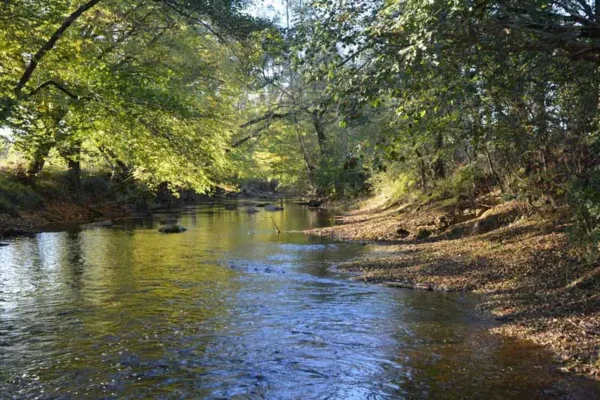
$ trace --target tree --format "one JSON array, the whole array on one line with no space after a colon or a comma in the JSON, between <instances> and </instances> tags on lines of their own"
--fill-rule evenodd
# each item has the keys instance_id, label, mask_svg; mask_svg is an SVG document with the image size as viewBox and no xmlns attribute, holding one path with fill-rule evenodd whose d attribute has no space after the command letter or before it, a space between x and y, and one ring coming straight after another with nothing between
<instances>
[{"instance_id":1,"label":"tree","mask_svg":"<svg viewBox=\"0 0 600 400\"><path fill-rule=\"evenodd\" d=\"M10 2L2 12L2 19L10 22L4 28L0 83L3 124L12 126L18 146L31 154L31 177L39 174L50 147L58 148L77 176L79 153L84 148L96 148L115 165L125 166L139 178L153 185L167 180L174 186L193 187L200 191L209 189L224 164L224 151L235 114L231 108L240 91L240 78L244 73L240 58L241 40L252 40L250 31L263 28L264 24L242 14L242 1L135 1L125 3L107 0L94 0L76 4L55 0L46 6L34 1L32 10L21 1Z\"/></svg>"}]
</instances>

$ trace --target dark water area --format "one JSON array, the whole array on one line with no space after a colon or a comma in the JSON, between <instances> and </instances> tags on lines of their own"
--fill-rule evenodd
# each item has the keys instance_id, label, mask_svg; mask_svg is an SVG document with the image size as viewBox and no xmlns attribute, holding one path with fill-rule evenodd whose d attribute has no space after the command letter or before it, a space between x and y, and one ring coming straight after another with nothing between
<instances>
[{"instance_id":1,"label":"dark water area","mask_svg":"<svg viewBox=\"0 0 600 400\"><path fill-rule=\"evenodd\" d=\"M465 398L518 399L568 397L561 383L565 379L550 362L550 355L535 346L488 334L491 321L474 313L474 296L392 289L352 281L331 267L367 253L370 247L307 236L298 232L277 234L273 221L285 232L332 224L332 215L322 210L311 210L289 204L280 212L247 213L244 206L232 211L216 204L195 206L101 228L73 228L66 231L41 233L34 238L21 238L0 249L0 399L115 398L306 399ZM158 229L165 220L176 220L189 231L179 234L159 234ZM575 383L588 399L600 396L596 383L581 380Z\"/></svg>"}]
</instances>

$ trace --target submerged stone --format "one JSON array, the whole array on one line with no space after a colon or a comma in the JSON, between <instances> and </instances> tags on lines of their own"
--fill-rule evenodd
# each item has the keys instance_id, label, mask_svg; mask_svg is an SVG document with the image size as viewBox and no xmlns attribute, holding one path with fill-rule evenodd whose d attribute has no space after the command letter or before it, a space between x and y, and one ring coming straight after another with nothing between
<instances>
[{"instance_id":1,"label":"submerged stone","mask_svg":"<svg viewBox=\"0 0 600 400\"><path fill-rule=\"evenodd\" d=\"M161 227L159 230L159 232L164 233L169 233L167 234L174 233L181 233L186 231L187 229L179 225L168 225L170 226Z\"/></svg>"},{"instance_id":2,"label":"submerged stone","mask_svg":"<svg viewBox=\"0 0 600 400\"><path fill-rule=\"evenodd\" d=\"M267 205L266 207L265 205L265 210L268 211L282 211L284 208L280 206L274 205Z\"/></svg>"},{"instance_id":3,"label":"submerged stone","mask_svg":"<svg viewBox=\"0 0 600 400\"><path fill-rule=\"evenodd\" d=\"M313 199L309 201L307 205L308 205L308 207L316 208L320 207L323 203L323 201L318 199Z\"/></svg>"}]
</instances>

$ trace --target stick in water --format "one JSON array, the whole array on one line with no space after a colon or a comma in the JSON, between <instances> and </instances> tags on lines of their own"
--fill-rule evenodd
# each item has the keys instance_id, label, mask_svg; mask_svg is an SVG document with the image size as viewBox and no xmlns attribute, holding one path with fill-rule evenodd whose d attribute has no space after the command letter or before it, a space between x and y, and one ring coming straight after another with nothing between
<instances>
[{"instance_id":1,"label":"stick in water","mask_svg":"<svg viewBox=\"0 0 600 400\"><path fill-rule=\"evenodd\" d=\"M271 215L271 219L277 230L277 233L280 234L281 232L281 231L275 222L272 216Z\"/></svg>"}]
</instances>

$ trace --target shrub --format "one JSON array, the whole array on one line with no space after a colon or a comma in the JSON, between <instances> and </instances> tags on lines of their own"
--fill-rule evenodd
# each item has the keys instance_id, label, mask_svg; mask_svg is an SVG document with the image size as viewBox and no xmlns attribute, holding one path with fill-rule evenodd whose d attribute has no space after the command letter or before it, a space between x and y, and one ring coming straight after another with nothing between
<instances>
[{"instance_id":1,"label":"shrub","mask_svg":"<svg viewBox=\"0 0 600 400\"><path fill-rule=\"evenodd\" d=\"M600 253L600 170L597 168L590 172L586 178L575 181L571 188L569 196L574 217L575 224L571 232L573 243L577 246L585 249L586 256L590 262L598 261Z\"/></svg>"},{"instance_id":2,"label":"shrub","mask_svg":"<svg viewBox=\"0 0 600 400\"><path fill-rule=\"evenodd\" d=\"M93 199L97 199L107 195L110 189L110 177L106 175L87 175L82 178L82 193L86 198Z\"/></svg>"},{"instance_id":3,"label":"shrub","mask_svg":"<svg viewBox=\"0 0 600 400\"><path fill-rule=\"evenodd\" d=\"M369 191L369 186L367 182L368 175L366 169L363 167L361 158L356 157L352 157L345 159L338 160L332 157L327 157L322 160L316 172L315 181L318 193L322 195L332 195L337 198L346 197L354 197L358 195Z\"/></svg>"},{"instance_id":4,"label":"shrub","mask_svg":"<svg viewBox=\"0 0 600 400\"><path fill-rule=\"evenodd\" d=\"M29 210L41 207L43 204L43 198L29 186L19 182L13 177L3 172L0 175L0 212L15 215L17 214L18 210Z\"/></svg>"},{"instance_id":5,"label":"shrub","mask_svg":"<svg viewBox=\"0 0 600 400\"><path fill-rule=\"evenodd\" d=\"M412 172L406 172L398 169L390 168L384 172L380 172L372 177L369 181L373 188L373 191L378 194L385 197L387 205L391 205L403 201L407 200L416 193L417 182L416 178Z\"/></svg>"},{"instance_id":6,"label":"shrub","mask_svg":"<svg viewBox=\"0 0 600 400\"><path fill-rule=\"evenodd\" d=\"M475 164L469 164L458 168L452 175L445 179L437 182L433 198L439 200L466 198L474 199L479 195L491 192L495 184L493 177L489 176L485 171Z\"/></svg>"}]
</instances>

